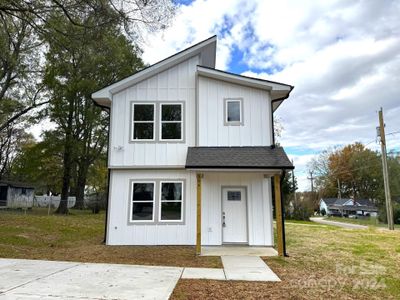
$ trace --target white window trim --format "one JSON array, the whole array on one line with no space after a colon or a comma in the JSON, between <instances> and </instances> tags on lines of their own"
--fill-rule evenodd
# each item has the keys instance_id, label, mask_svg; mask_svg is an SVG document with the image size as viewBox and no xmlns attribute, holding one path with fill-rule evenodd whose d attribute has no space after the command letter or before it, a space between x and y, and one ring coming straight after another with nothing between
<instances>
[{"instance_id":1,"label":"white window trim","mask_svg":"<svg viewBox=\"0 0 400 300\"><path fill-rule=\"evenodd\" d=\"M161 223L170 223L183 222L184 206L184 182L179 180L169 180L165 181L160 181L159 192L159 204L158 217L158 221ZM181 218L178 220L162 220L161 217L161 213L162 203L165 202L180 202L181 204ZM181 194L182 200L162 200L162 187L163 183L181 183L182 189Z\"/></svg>"},{"instance_id":2,"label":"white window trim","mask_svg":"<svg viewBox=\"0 0 400 300\"><path fill-rule=\"evenodd\" d=\"M131 223L145 223L154 222L155 220L154 215L155 217L156 201L156 182L154 181L149 181L145 180L147 181L132 181L131 184L130 206L129 218ZM134 186L135 183L140 183L144 184L149 183L153 184L153 199L152 204L153 202L152 219L150 220L133 220L133 203L148 203L151 201L140 201L142 200L135 201L133 200Z\"/></svg>"},{"instance_id":3,"label":"white window trim","mask_svg":"<svg viewBox=\"0 0 400 300\"><path fill-rule=\"evenodd\" d=\"M155 141L156 125L156 103L150 102L133 102L131 107L132 113L131 120L132 118L131 127L131 141L144 141L142 142L151 141ZM153 105L153 121L135 121L134 116L135 105ZM134 138L134 129L135 123L152 123L153 125L153 138L151 139L140 139Z\"/></svg>"},{"instance_id":4,"label":"white window trim","mask_svg":"<svg viewBox=\"0 0 400 300\"><path fill-rule=\"evenodd\" d=\"M225 125L243 125L243 98L225 98L225 106L224 110L225 120L224 120ZM239 121L228 121L228 103L230 103L231 102L239 102L239 114L240 118Z\"/></svg>"},{"instance_id":5,"label":"white window trim","mask_svg":"<svg viewBox=\"0 0 400 300\"><path fill-rule=\"evenodd\" d=\"M183 122L184 116L183 105L182 103L170 102L162 102L164 103L160 103L159 122L159 140L162 141L167 141L174 142L183 141L183 134L184 126ZM162 124L164 123L180 123L181 125L181 138L179 139L163 139L162 136ZM179 121L162 121L162 109L163 105L179 105L181 108L181 120Z\"/></svg>"}]
</instances>

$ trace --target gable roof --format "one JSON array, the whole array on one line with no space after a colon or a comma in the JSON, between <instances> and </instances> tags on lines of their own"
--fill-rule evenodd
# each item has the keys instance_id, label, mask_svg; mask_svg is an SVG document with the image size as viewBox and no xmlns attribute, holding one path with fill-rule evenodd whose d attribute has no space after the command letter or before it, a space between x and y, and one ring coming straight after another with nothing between
<instances>
[{"instance_id":1,"label":"gable roof","mask_svg":"<svg viewBox=\"0 0 400 300\"><path fill-rule=\"evenodd\" d=\"M332 207L333 206L337 207L340 206L344 206L344 204L350 201L353 201L353 199L349 198L340 198L342 199L334 198L322 198L321 201L324 201L328 207ZM347 206L352 206L357 207L355 206L372 207L377 207L368 199L355 199L356 205L350 204L352 205L346 205L346 210L347 208Z\"/></svg>"},{"instance_id":2,"label":"gable roof","mask_svg":"<svg viewBox=\"0 0 400 300\"><path fill-rule=\"evenodd\" d=\"M242 85L266 90L270 91L271 95L271 99L273 102L273 110L275 111L279 106L284 99L288 98L291 91L293 90L294 86L286 84L268 80L240 75L204 66L199 65L197 68L197 73L201 76L211 78L228 82Z\"/></svg>"},{"instance_id":3,"label":"gable roof","mask_svg":"<svg viewBox=\"0 0 400 300\"><path fill-rule=\"evenodd\" d=\"M215 68L216 54L216 44L217 38L215 35L201 42L181 51L142 70L113 84L106 87L92 94L92 99L101 106L110 107L111 103L112 95L118 92L150 77L192 57L200 55L200 63L205 66L212 68Z\"/></svg>"},{"instance_id":4,"label":"gable roof","mask_svg":"<svg viewBox=\"0 0 400 300\"><path fill-rule=\"evenodd\" d=\"M185 168L196 169L295 169L288 158L282 147L258 146L251 146L249 147L189 147L188 150Z\"/></svg>"}]
</instances>

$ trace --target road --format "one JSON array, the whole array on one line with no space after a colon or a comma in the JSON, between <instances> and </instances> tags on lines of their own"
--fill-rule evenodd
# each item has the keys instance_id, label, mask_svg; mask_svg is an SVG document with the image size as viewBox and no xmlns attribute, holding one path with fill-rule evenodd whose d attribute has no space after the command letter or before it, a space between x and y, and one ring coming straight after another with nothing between
<instances>
[{"instance_id":1,"label":"road","mask_svg":"<svg viewBox=\"0 0 400 300\"><path fill-rule=\"evenodd\" d=\"M368 229L368 226L355 224L347 223L343 222L333 221L327 220L321 217L313 217L309 219L313 222L326 225L329 225L341 227L349 229Z\"/></svg>"}]
</instances>

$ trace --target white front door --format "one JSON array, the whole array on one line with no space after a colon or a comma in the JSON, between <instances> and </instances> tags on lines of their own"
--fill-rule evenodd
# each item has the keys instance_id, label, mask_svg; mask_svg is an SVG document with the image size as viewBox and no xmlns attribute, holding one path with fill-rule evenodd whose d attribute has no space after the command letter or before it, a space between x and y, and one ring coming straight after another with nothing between
<instances>
[{"instance_id":1,"label":"white front door","mask_svg":"<svg viewBox=\"0 0 400 300\"><path fill-rule=\"evenodd\" d=\"M223 243L248 243L247 226L247 208L246 189L242 187L236 187L229 188L227 187L222 189L222 234L223 238L222 239Z\"/></svg>"}]
</instances>

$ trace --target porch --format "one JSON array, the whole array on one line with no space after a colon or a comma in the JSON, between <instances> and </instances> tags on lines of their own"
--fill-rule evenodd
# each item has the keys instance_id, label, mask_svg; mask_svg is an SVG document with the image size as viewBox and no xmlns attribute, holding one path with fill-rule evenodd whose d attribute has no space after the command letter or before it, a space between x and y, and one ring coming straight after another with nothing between
<instances>
[{"instance_id":1,"label":"porch","mask_svg":"<svg viewBox=\"0 0 400 300\"><path fill-rule=\"evenodd\" d=\"M273 208L272 199L275 199L275 215L277 222L277 255L286 256L284 229L283 206L281 191L282 179L287 169L294 169L282 148L278 147L193 147L188 150L186 169L196 173L196 254L201 255L231 255L250 254L254 256L267 256L276 255L276 251L272 248L274 244L273 223Z\"/></svg>"}]
</instances>

